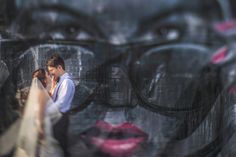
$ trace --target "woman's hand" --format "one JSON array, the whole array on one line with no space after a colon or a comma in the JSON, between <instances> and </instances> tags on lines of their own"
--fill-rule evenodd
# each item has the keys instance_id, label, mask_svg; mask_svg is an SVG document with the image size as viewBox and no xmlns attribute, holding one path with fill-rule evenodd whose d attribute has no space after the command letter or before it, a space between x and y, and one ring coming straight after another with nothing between
<instances>
[{"instance_id":1,"label":"woman's hand","mask_svg":"<svg viewBox=\"0 0 236 157\"><path fill-rule=\"evenodd\" d=\"M51 84L49 92L49 94L51 97L56 87L57 83L57 81L53 75L51 78Z\"/></svg>"}]
</instances>

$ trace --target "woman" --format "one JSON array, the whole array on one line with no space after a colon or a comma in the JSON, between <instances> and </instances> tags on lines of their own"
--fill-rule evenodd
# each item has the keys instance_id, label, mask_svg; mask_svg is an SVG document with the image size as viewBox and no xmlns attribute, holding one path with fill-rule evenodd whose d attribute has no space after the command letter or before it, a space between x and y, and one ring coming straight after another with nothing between
<instances>
[{"instance_id":1,"label":"woman","mask_svg":"<svg viewBox=\"0 0 236 157\"><path fill-rule=\"evenodd\" d=\"M34 71L32 75L32 79L37 79L39 80L41 84L37 85L38 86L40 90L38 92L38 102L39 102L38 106L38 110L36 120L36 125L38 130L40 142L44 139L44 123L45 111L47 103L47 102L49 99L49 98L45 91L50 80L50 78L47 73L44 69L38 69ZM51 95L50 92L47 94ZM41 87L43 86L43 88ZM41 85L42 83L42 86Z\"/></svg>"},{"instance_id":2,"label":"woman","mask_svg":"<svg viewBox=\"0 0 236 157\"><path fill-rule=\"evenodd\" d=\"M55 82L51 83L51 87L49 87L50 79L47 73L44 69L38 69L33 72L32 77L32 84L30 90L25 108L23 117L17 143L17 148L16 152L15 157L51 157L55 156L59 157L61 156L61 152L58 146L57 141L52 137L51 128L51 118L47 112L47 108L52 102L52 101L49 95L52 93L55 86ZM47 89L51 89L48 93Z\"/></svg>"}]
</instances>

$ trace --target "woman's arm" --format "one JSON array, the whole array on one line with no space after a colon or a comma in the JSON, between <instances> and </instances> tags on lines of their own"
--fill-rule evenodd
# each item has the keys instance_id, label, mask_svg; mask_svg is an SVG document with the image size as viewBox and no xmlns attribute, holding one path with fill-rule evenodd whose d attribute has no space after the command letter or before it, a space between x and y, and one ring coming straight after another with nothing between
<instances>
[{"instance_id":1,"label":"woman's arm","mask_svg":"<svg viewBox=\"0 0 236 157\"><path fill-rule=\"evenodd\" d=\"M43 90L39 90L38 101L39 102L38 106L39 104L38 109L38 128L40 139L42 139L44 135L44 124L45 112L47 100L47 98L45 94L46 94Z\"/></svg>"},{"instance_id":2,"label":"woman's arm","mask_svg":"<svg viewBox=\"0 0 236 157\"><path fill-rule=\"evenodd\" d=\"M51 98L52 96L57 84L57 80L55 80L55 77L52 77L51 79L51 83L49 92L48 92L50 96Z\"/></svg>"}]
</instances>

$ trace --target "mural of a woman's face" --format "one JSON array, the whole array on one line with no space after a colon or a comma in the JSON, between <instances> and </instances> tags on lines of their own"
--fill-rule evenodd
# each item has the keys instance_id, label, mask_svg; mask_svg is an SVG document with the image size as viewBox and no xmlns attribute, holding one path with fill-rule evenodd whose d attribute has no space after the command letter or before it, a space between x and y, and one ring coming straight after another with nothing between
<instances>
[{"instance_id":1,"label":"mural of a woman's face","mask_svg":"<svg viewBox=\"0 0 236 157\"><path fill-rule=\"evenodd\" d=\"M21 59L18 77L30 81L28 74L35 68L45 65L45 59L54 49L65 58L66 69L72 76L77 84L73 107L81 106L78 112L71 115L69 132L70 150L73 157L82 156L103 157L144 157L175 156L182 157L186 155L205 156L211 156L217 150L211 146L218 141L222 117L221 103L217 100L222 88L220 78L217 70L209 66L212 55L222 47L222 40L210 27L220 20L220 12L217 12L217 5L211 6L206 2L179 0L129 0L109 1L103 0L99 1L91 0L40 1L18 0L17 5L19 15L12 24L11 30L15 35L25 39L53 39L48 42L41 42L33 45L20 54ZM28 81L19 81L18 86L26 86Z\"/></svg>"}]
</instances>

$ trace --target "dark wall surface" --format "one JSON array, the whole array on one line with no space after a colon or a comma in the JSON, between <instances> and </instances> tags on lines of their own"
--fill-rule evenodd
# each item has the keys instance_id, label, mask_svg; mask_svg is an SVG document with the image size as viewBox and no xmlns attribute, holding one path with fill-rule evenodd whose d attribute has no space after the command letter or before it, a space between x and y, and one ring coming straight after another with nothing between
<instances>
[{"instance_id":1,"label":"dark wall surface","mask_svg":"<svg viewBox=\"0 0 236 157\"><path fill-rule=\"evenodd\" d=\"M232 157L236 155L235 146L236 142L235 135L236 108L235 103L235 80L236 76L235 59L235 25L233 8L229 7L232 1L200 0L120 0L115 1L99 0L18 0L12 1L2 0L0 24L0 117L0 134L3 136L17 119L21 118L31 82L31 76L33 71L39 68L45 68L46 59L55 52L59 53L65 61L67 71L72 77L77 85L70 115L69 138L69 149L72 157L86 156L90 157ZM14 146L11 151L0 155L11 156L14 151ZM0 146L14 141L1 141Z\"/></svg>"}]
</instances>

